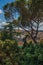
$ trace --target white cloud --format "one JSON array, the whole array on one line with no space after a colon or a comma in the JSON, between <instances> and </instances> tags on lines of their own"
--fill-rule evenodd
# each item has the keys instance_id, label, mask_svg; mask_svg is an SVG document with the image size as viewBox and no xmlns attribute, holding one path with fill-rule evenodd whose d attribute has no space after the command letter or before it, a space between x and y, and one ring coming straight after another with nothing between
<instances>
[{"instance_id":1,"label":"white cloud","mask_svg":"<svg viewBox=\"0 0 43 65\"><path fill-rule=\"evenodd\" d=\"M9 23L4 22L0 22L0 26L8 25Z\"/></svg>"},{"instance_id":2,"label":"white cloud","mask_svg":"<svg viewBox=\"0 0 43 65\"><path fill-rule=\"evenodd\" d=\"M3 12L0 8L0 14L4 13Z\"/></svg>"}]
</instances>

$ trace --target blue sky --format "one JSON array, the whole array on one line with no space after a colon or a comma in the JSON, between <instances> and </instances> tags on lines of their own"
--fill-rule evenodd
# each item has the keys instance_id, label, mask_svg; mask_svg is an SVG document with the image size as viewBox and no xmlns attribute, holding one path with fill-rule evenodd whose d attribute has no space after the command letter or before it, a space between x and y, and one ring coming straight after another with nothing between
<instances>
[{"instance_id":1,"label":"blue sky","mask_svg":"<svg viewBox=\"0 0 43 65\"><path fill-rule=\"evenodd\" d=\"M3 10L3 6L8 3L15 1L16 0L0 0L0 22L4 22L5 20Z\"/></svg>"}]
</instances>

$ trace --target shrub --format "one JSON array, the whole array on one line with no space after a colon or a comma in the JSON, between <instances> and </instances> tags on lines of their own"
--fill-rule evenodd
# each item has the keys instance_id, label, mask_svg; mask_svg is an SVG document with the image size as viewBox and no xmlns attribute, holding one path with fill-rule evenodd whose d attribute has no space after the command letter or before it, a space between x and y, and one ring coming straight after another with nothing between
<instances>
[{"instance_id":1,"label":"shrub","mask_svg":"<svg viewBox=\"0 0 43 65\"><path fill-rule=\"evenodd\" d=\"M16 40L7 40L9 39L5 40L4 42L0 40L0 53L1 51L0 56L1 60L0 61L1 63L0 64L4 63L2 64L7 65L16 65L14 64L19 65L43 65L43 43L41 44L42 43L34 44L30 43L26 46L24 48L20 48L17 43Z\"/></svg>"}]
</instances>

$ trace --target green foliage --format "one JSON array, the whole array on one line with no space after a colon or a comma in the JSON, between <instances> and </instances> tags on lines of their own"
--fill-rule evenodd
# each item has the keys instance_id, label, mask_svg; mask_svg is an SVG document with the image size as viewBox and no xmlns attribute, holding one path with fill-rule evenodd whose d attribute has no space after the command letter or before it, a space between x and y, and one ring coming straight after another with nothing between
<instances>
[{"instance_id":1,"label":"green foliage","mask_svg":"<svg viewBox=\"0 0 43 65\"><path fill-rule=\"evenodd\" d=\"M4 42L0 40L0 50L1 54L0 52L0 58L3 60L0 60L0 62L3 62L0 64L4 63L4 65L16 65L14 64L21 65L27 65L25 64L30 65L43 65L43 43L34 44L30 43L26 46L24 48L20 48L17 43L16 40L5 40Z\"/></svg>"},{"instance_id":2,"label":"green foliage","mask_svg":"<svg viewBox=\"0 0 43 65\"><path fill-rule=\"evenodd\" d=\"M0 37L2 41L3 39L3 41L7 39L13 40L14 38L14 33L16 33L15 29L13 29L13 25L12 22L8 22L10 23L5 23L8 25L5 25L3 30L0 32Z\"/></svg>"}]
</instances>

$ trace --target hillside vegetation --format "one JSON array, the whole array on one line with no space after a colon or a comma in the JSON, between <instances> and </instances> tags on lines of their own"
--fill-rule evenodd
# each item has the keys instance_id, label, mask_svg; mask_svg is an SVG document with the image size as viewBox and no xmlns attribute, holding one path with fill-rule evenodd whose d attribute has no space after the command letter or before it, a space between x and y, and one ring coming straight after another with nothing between
<instances>
[{"instance_id":1,"label":"hillside vegetation","mask_svg":"<svg viewBox=\"0 0 43 65\"><path fill-rule=\"evenodd\" d=\"M26 42L26 46L18 46L17 42L15 41L17 40L9 40L1 41L0 39L0 65L43 65L43 43L36 44L32 44L32 43L31 41L28 45Z\"/></svg>"}]
</instances>

